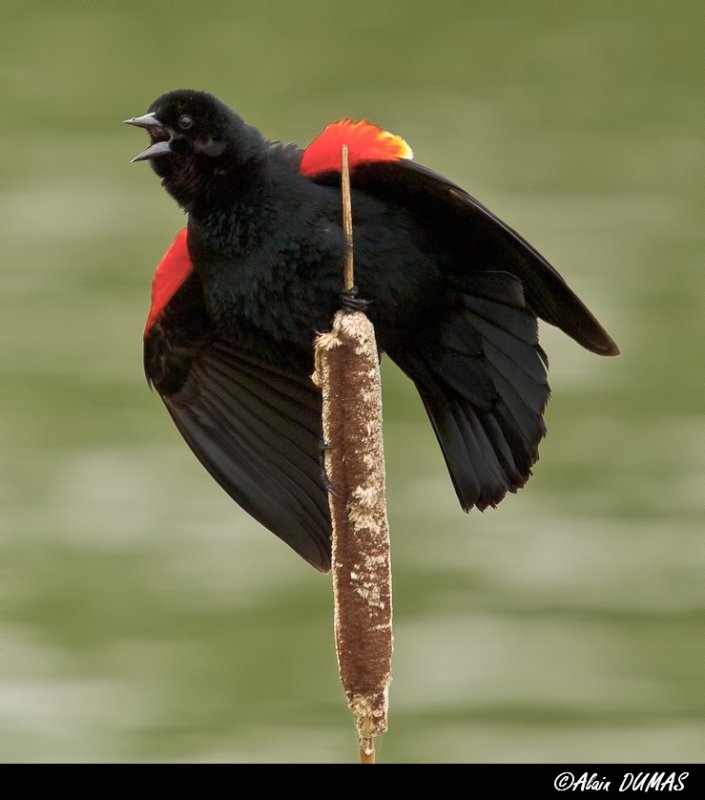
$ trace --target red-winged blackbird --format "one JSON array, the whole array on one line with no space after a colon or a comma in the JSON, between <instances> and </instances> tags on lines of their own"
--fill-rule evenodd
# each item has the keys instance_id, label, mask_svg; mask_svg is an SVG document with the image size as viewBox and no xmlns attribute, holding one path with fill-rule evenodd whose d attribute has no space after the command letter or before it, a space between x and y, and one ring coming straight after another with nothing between
<instances>
[{"instance_id":1,"label":"red-winged blackbird","mask_svg":"<svg viewBox=\"0 0 705 800\"><path fill-rule=\"evenodd\" d=\"M310 380L314 334L327 330L340 302L344 246L341 226L340 145L347 142L350 152L356 282L376 331L378 346L414 381L433 425L462 508L493 506L528 480L545 430L542 414L549 395L546 355L537 342L537 316L557 326L589 350L602 355L617 355L618 347L558 273L535 249L460 187L413 161L407 143L367 122L342 121L329 126L307 150L268 141L219 100L204 92L179 90L155 99L146 115L126 121L148 131L152 144L133 160L150 160L164 187L188 214L188 223L157 267L145 335L145 370L187 443L209 472L240 505L317 568L325 571L330 566L330 516L320 461L320 395Z\"/></svg>"}]
</instances>

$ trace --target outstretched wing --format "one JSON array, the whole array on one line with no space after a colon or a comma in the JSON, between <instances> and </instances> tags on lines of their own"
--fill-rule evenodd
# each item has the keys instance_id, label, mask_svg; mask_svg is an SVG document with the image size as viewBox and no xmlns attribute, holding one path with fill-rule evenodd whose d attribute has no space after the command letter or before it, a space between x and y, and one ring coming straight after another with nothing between
<instances>
[{"instance_id":1,"label":"outstretched wing","mask_svg":"<svg viewBox=\"0 0 705 800\"><path fill-rule=\"evenodd\" d=\"M450 258L444 259L447 289L444 307L434 322L420 330L416 341L389 353L416 384L440 444L459 499L463 508L495 506L508 491L515 491L526 483L538 458L538 446L546 431L543 414L550 392L547 376L548 359L539 345L536 316L554 324L586 348L601 355L616 355L619 351L613 340L553 267L531 245L465 191L430 170L407 160L361 163L352 174L352 187L406 206L434 236Z\"/></svg>"},{"instance_id":2,"label":"outstretched wing","mask_svg":"<svg viewBox=\"0 0 705 800\"><path fill-rule=\"evenodd\" d=\"M151 314L145 337L144 361L147 378L161 396L179 431L205 468L237 503L319 570L326 571L330 568L330 521L326 491L322 482L319 456L321 396L309 380L266 363L216 337L205 309L201 281L192 270L156 314Z\"/></svg>"},{"instance_id":3,"label":"outstretched wing","mask_svg":"<svg viewBox=\"0 0 705 800\"><path fill-rule=\"evenodd\" d=\"M470 272L499 271L515 275L521 282L527 306L540 318L558 327L584 347L600 355L613 356L619 353L617 345L554 267L514 230L463 189L431 170L407 159L394 161L362 163L352 172L351 185L373 195L405 206L419 219L419 224L430 230L453 255L450 267L461 279Z\"/></svg>"},{"instance_id":4,"label":"outstretched wing","mask_svg":"<svg viewBox=\"0 0 705 800\"><path fill-rule=\"evenodd\" d=\"M410 161L411 150L399 139L368 123L353 123L346 119L327 128L301 157L301 172L320 184L335 185L340 181L340 144L348 145L352 188L405 209L437 243L439 268L445 279L445 295L436 299L435 312L388 353L416 384L440 444L459 499L464 509L496 505L508 491L515 491L525 483L538 456L538 446L546 431L542 415L550 393L547 377L547 359L538 342L537 316L555 325L586 348L601 355L618 355L616 344L556 270L518 234L463 189L429 169Z\"/></svg>"}]
</instances>

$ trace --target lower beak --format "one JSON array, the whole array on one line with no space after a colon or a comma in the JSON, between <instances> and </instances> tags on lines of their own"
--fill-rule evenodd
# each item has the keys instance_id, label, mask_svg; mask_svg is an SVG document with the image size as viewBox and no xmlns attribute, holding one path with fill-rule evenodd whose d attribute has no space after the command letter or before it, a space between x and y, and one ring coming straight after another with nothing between
<instances>
[{"instance_id":1,"label":"lower beak","mask_svg":"<svg viewBox=\"0 0 705 800\"><path fill-rule=\"evenodd\" d=\"M144 160L150 160L161 156L168 155L172 152L169 141L160 141L151 145L136 156L130 160L132 163Z\"/></svg>"},{"instance_id":2,"label":"lower beak","mask_svg":"<svg viewBox=\"0 0 705 800\"><path fill-rule=\"evenodd\" d=\"M153 113L149 113L141 116L132 118L124 121L127 124L146 129L149 133L152 139L152 144L131 160L134 162L148 160L167 155L171 153L171 137L168 131L159 121Z\"/></svg>"}]
</instances>

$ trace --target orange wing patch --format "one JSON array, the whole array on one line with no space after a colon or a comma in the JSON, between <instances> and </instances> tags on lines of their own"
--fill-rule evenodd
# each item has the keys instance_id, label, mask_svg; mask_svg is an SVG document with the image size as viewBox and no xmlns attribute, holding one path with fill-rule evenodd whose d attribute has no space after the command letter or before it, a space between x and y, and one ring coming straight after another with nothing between
<instances>
[{"instance_id":1,"label":"orange wing patch","mask_svg":"<svg viewBox=\"0 0 705 800\"><path fill-rule=\"evenodd\" d=\"M311 176L331 171L341 172L341 149L343 144L347 145L349 168L351 172L360 163L379 161L393 161L413 158L413 152L405 140L365 120L355 122L346 118L328 125L324 130L309 146L304 152L300 166L300 173Z\"/></svg>"},{"instance_id":2,"label":"orange wing patch","mask_svg":"<svg viewBox=\"0 0 705 800\"><path fill-rule=\"evenodd\" d=\"M151 306L144 332L145 339L154 325L173 296L183 283L193 268L187 245L187 229L183 228L178 234L164 255L157 268L152 283Z\"/></svg>"}]
</instances>

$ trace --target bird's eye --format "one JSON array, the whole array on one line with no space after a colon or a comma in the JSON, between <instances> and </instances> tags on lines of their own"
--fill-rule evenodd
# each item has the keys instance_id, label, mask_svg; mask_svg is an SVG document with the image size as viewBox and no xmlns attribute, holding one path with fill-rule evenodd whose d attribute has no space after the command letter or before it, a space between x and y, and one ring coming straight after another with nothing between
<instances>
[{"instance_id":1,"label":"bird's eye","mask_svg":"<svg viewBox=\"0 0 705 800\"><path fill-rule=\"evenodd\" d=\"M191 116L187 114L182 114L178 121L179 127L183 130L187 130L191 128L193 124L193 120Z\"/></svg>"}]
</instances>

